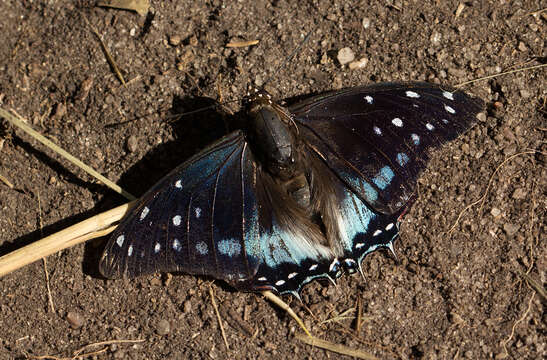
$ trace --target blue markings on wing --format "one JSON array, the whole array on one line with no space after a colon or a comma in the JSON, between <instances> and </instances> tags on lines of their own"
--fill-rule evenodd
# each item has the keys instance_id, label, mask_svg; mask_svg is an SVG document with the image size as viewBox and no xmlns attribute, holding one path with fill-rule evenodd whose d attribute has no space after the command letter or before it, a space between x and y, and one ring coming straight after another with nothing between
<instances>
[{"instance_id":1,"label":"blue markings on wing","mask_svg":"<svg viewBox=\"0 0 547 360\"><path fill-rule=\"evenodd\" d=\"M336 220L338 224L340 240L343 248L346 253L351 253L354 247L354 241L358 234L363 234L368 232L369 224L376 216L374 212L370 210L362 200L347 188L344 188L343 193L343 199L339 202L341 203L338 220L337 218Z\"/></svg>"},{"instance_id":2,"label":"blue markings on wing","mask_svg":"<svg viewBox=\"0 0 547 360\"><path fill-rule=\"evenodd\" d=\"M396 155L396 159L400 166L402 167L406 165L408 163L409 159L408 155L405 153L399 153Z\"/></svg>"},{"instance_id":3,"label":"blue markings on wing","mask_svg":"<svg viewBox=\"0 0 547 360\"><path fill-rule=\"evenodd\" d=\"M350 174L342 172L340 174L342 178L350 184L357 189L362 189L365 196L366 200L372 203L378 199L378 193L376 189L370 184L361 178L355 177Z\"/></svg>"},{"instance_id":4,"label":"blue markings on wing","mask_svg":"<svg viewBox=\"0 0 547 360\"><path fill-rule=\"evenodd\" d=\"M217 250L222 254L230 257L239 256L241 253L241 246L238 240L234 239L223 239L217 243Z\"/></svg>"},{"instance_id":5,"label":"blue markings on wing","mask_svg":"<svg viewBox=\"0 0 547 360\"><path fill-rule=\"evenodd\" d=\"M388 166L383 166L378 173L372 180L377 187L383 190L387 188L391 182L395 175L392 169Z\"/></svg>"}]
</instances>

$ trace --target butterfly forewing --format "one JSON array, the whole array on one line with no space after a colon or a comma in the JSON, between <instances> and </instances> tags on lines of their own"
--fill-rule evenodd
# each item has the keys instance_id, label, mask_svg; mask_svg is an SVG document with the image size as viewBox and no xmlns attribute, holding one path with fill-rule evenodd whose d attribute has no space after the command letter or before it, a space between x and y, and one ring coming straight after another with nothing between
<instances>
[{"instance_id":1,"label":"butterfly forewing","mask_svg":"<svg viewBox=\"0 0 547 360\"><path fill-rule=\"evenodd\" d=\"M231 282L235 279L248 278L254 274L257 265L245 251L245 237L249 235L249 231L241 227L246 212L256 212L256 200L253 193L246 190L253 187L247 174L251 173L255 163L240 132L234 132L192 158L166 176L139 200L138 204L124 219L115 231L107 245L100 264L102 274L110 278L131 277L158 272L181 271L194 274L208 275Z\"/></svg>"},{"instance_id":2,"label":"butterfly forewing","mask_svg":"<svg viewBox=\"0 0 547 360\"><path fill-rule=\"evenodd\" d=\"M419 83L415 84L386 84L369 87L358 87L318 96L295 105L290 108L304 141L312 151L321 156L332 170L354 191L376 210L385 214L395 213L407 203L414 192L417 178L426 165L429 155L429 150L455 138L474 123L476 114L482 109L482 102L472 98L462 92L446 89L430 84Z\"/></svg>"}]
</instances>

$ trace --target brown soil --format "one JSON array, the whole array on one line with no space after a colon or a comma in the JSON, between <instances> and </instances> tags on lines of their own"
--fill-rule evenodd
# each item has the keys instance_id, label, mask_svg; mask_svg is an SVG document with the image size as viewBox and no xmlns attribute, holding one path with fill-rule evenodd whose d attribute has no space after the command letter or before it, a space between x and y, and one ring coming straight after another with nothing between
<instances>
[{"instance_id":1,"label":"brown soil","mask_svg":"<svg viewBox=\"0 0 547 360\"><path fill-rule=\"evenodd\" d=\"M506 2L469 1L456 19L456 2L370 1L352 9L343 1L154 1L147 17L124 11L91 7L91 1L47 1L9 0L0 2L0 106L13 109L49 138L134 194L140 194L177 164L226 132L236 123L209 110L177 120L173 115L201 108L213 99L220 100L233 112L239 111L240 100L249 85L260 85L270 76L274 76L268 87L278 100L378 81L423 80L452 84L544 62L547 14L541 1ZM526 273L543 287L546 281L545 202L546 181L545 154L547 85L544 69L508 74L464 87L486 101L489 115L462 138L437 153L419 182L419 198L404 221L397 247L399 263L383 252L373 253L363 264L366 280L344 275L337 288L314 283L303 291L303 304L287 299L316 336L366 351L384 359L502 358L506 350L511 358L546 358L544 300L518 273ZM213 283L230 350L225 349L209 294L209 281L191 276L151 276L129 281L106 281L97 276L97 248L95 243L69 249L46 259L53 312L50 307L43 262L36 262L1 279L0 352L1 359L25 358L25 354L68 356L86 344L113 339L143 339L140 343L110 345L97 358L160 359L285 358L318 358L339 357L295 340L296 323L256 294L236 293L223 284ZM0 172L14 184L14 190L0 182L0 256L120 203L125 200L19 131L0 122ZM337 51L346 46L369 61L363 69L353 70L336 62ZM356 333L353 319L324 322L357 305L359 298L363 305L362 328ZM109 65L91 26L97 29L128 83L122 86ZM261 39L258 47L226 49L229 40L250 40ZM313 29L310 39L288 65L276 69ZM471 203L455 226L458 215ZM520 154L535 149L544 153ZM371 23L364 29L364 17Z\"/></svg>"}]
</instances>

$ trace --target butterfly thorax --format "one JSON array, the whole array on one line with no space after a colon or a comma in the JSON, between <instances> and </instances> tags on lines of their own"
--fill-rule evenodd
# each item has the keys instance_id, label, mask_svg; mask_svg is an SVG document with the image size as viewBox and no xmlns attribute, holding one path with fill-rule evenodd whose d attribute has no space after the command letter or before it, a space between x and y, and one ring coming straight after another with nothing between
<instances>
[{"instance_id":1,"label":"butterfly thorax","mask_svg":"<svg viewBox=\"0 0 547 360\"><path fill-rule=\"evenodd\" d=\"M297 150L298 144L294 126L291 126L291 120L288 110L271 100L271 95L263 91L256 91L249 100L249 113L250 117L249 128L250 141L256 154L261 158L261 163L285 190L288 195L306 210L310 204L310 188L301 159Z\"/></svg>"}]
</instances>

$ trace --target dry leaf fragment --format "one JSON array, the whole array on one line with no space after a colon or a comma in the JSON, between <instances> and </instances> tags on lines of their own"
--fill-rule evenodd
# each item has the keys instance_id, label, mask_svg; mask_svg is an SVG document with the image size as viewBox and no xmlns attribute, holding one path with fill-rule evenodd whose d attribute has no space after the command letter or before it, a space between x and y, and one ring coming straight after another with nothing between
<instances>
[{"instance_id":1,"label":"dry leaf fragment","mask_svg":"<svg viewBox=\"0 0 547 360\"><path fill-rule=\"evenodd\" d=\"M150 6L150 0L106 0L104 1L99 1L98 6L115 8L120 9L128 10L132 10L138 13L139 15L144 16L147 14Z\"/></svg>"}]
</instances>

